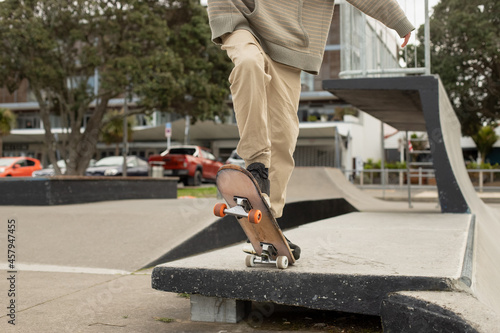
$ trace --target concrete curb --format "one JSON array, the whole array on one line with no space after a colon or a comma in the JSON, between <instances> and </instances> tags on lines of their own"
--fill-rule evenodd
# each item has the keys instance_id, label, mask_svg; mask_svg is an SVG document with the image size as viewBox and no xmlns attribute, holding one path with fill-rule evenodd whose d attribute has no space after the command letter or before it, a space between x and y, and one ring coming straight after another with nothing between
<instances>
[{"instance_id":1,"label":"concrete curb","mask_svg":"<svg viewBox=\"0 0 500 333\"><path fill-rule=\"evenodd\" d=\"M168 199L177 198L177 178L163 178L159 179L147 177L132 177L128 178L114 177L69 177L35 178L20 178L4 179L0 180L0 187L6 195L0 197L0 205L33 206L38 206L72 204L116 200L139 199Z\"/></svg>"}]
</instances>

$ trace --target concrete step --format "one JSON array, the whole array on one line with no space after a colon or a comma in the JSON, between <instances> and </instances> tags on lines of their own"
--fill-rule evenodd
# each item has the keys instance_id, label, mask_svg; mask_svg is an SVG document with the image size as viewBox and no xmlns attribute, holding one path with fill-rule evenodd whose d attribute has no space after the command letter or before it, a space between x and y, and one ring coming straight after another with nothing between
<instances>
[{"instance_id":1,"label":"concrete step","mask_svg":"<svg viewBox=\"0 0 500 333\"><path fill-rule=\"evenodd\" d=\"M302 258L294 265L282 271L271 265L260 265L248 269L244 263L245 255L242 251L242 244L237 245L157 266L152 272L152 285L154 289L179 293L197 294L202 296L247 301L269 302L325 310L331 310L374 315L380 315L381 301L390 293L407 290L418 291L448 291L459 290L470 281L470 254L472 250L470 233L473 229L473 216L466 214L412 214L390 213L352 213L308 224L286 232L287 237L302 247Z\"/></svg>"}]
</instances>

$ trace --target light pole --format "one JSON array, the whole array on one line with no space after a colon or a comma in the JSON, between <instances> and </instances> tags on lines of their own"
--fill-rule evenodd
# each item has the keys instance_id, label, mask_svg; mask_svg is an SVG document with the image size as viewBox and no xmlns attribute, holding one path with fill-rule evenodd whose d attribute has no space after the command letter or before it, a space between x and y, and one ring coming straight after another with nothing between
<instances>
[{"instance_id":1,"label":"light pole","mask_svg":"<svg viewBox=\"0 0 500 333\"><path fill-rule=\"evenodd\" d=\"M124 105L123 126L123 147L122 152L123 160L122 171L122 175L123 177L127 177L127 166L128 144L128 125L127 121L128 109L128 88L125 93L124 100Z\"/></svg>"}]
</instances>

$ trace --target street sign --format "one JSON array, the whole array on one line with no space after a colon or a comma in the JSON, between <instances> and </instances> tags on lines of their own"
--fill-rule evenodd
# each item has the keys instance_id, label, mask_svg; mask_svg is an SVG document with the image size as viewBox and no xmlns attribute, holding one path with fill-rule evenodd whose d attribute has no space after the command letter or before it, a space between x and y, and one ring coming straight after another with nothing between
<instances>
[{"instance_id":1,"label":"street sign","mask_svg":"<svg viewBox=\"0 0 500 333\"><path fill-rule=\"evenodd\" d=\"M166 138L170 138L172 134L172 131L171 124L169 121L167 124L166 122L165 129L165 136Z\"/></svg>"}]
</instances>

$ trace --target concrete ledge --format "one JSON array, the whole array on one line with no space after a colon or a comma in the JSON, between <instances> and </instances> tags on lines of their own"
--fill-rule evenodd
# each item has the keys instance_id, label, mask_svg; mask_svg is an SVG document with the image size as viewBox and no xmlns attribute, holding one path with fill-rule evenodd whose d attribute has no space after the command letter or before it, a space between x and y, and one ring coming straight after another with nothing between
<instances>
[{"instance_id":1,"label":"concrete ledge","mask_svg":"<svg viewBox=\"0 0 500 333\"><path fill-rule=\"evenodd\" d=\"M177 198L177 178L164 178L132 177L128 178L114 177L67 177L33 178L7 178L0 180L0 189L5 195L0 196L0 205L49 205L72 204L114 200L137 199L164 199Z\"/></svg>"},{"instance_id":2,"label":"concrete ledge","mask_svg":"<svg viewBox=\"0 0 500 333\"><path fill-rule=\"evenodd\" d=\"M208 251L220 248L246 240L246 236L234 216L227 216L216 221L178 246L172 249L157 259L147 264L144 268L149 268L164 263L169 262ZM284 209L283 216L278 221L281 228L285 230L319 220L358 211L344 199L332 199L309 201L293 202L286 205Z\"/></svg>"},{"instance_id":3,"label":"concrete ledge","mask_svg":"<svg viewBox=\"0 0 500 333\"><path fill-rule=\"evenodd\" d=\"M453 289L454 280L445 278L405 277L371 276L359 276L343 274L313 274L295 273L290 270L285 272L274 270L273 272L257 268L253 271L237 272L225 270L189 269L162 267L156 267L153 272L152 283L154 289L177 293L201 294L205 296L228 299L247 300L305 307L320 310L332 310L373 315L380 315L380 303L385 295L396 290L436 290L449 291Z\"/></svg>"},{"instance_id":4,"label":"concrete ledge","mask_svg":"<svg viewBox=\"0 0 500 333\"><path fill-rule=\"evenodd\" d=\"M245 254L241 250L242 244L157 266L152 272L152 285L154 289L179 293L185 293L239 300L268 301L279 304L300 306L314 309L329 310L375 315L379 315L382 301L387 294L405 290L422 291L426 290L453 291L460 284L471 221L471 215L441 214L350 213L342 216L308 224L287 232L287 237L301 246L303 255L297 264L283 271L271 266L260 265L252 268L244 267Z\"/></svg>"},{"instance_id":5,"label":"concrete ledge","mask_svg":"<svg viewBox=\"0 0 500 333\"><path fill-rule=\"evenodd\" d=\"M496 333L500 327L500 321L497 314L466 292L399 292L387 296L382 303L381 314L384 333L398 333L402 332L411 333L429 332L444 333L473 333L477 332L486 333Z\"/></svg>"}]
</instances>

